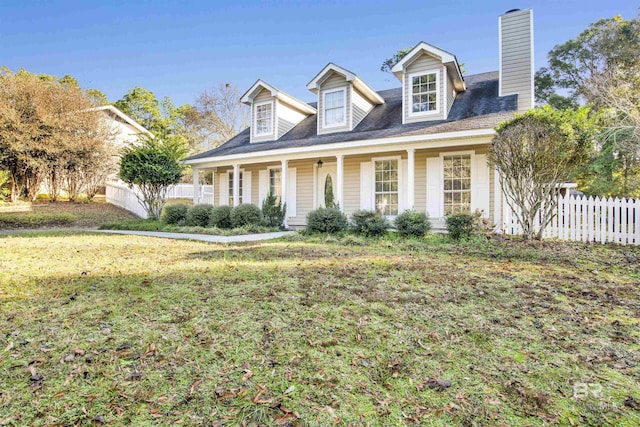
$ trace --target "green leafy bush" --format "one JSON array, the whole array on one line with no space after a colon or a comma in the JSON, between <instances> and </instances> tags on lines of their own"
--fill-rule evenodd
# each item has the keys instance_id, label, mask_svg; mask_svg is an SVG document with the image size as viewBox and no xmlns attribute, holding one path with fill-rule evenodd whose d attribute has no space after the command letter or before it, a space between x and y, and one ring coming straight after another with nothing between
<instances>
[{"instance_id":1,"label":"green leafy bush","mask_svg":"<svg viewBox=\"0 0 640 427\"><path fill-rule=\"evenodd\" d=\"M218 206L213 208L210 219L209 226L216 227L222 229L229 229L232 227L231 220L231 207L224 205L222 206Z\"/></svg>"},{"instance_id":2,"label":"green leafy bush","mask_svg":"<svg viewBox=\"0 0 640 427\"><path fill-rule=\"evenodd\" d=\"M459 240L469 238L474 234L475 228L475 220L474 216L468 213L458 213L445 216L446 225L449 237L455 240Z\"/></svg>"},{"instance_id":3,"label":"green leafy bush","mask_svg":"<svg viewBox=\"0 0 640 427\"><path fill-rule=\"evenodd\" d=\"M189 207L186 218L186 224L189 226L195 226L206 227L209 225L213 206L208 204L200 204Z\"/></svg>"},{"instance_id":4,"label":"green leafy bush","mask_svg":"<svg viewBox=\"0 0 640 427\"><path fill-rule=\"evenodd\" d=\"M247 225L260 225L263 219L261 210L257 206L250 204L242 204L233 208L230 215L232 227L243 227Z\"/></svg>"},{"instance_id":5,"label":"green leafy bush","mask_svg":"<svg viewBox=\"0 0 640 427\"><path fill-rule=\"evenodd\" d=\"M173 227L155 219L132 219L130 220L126 220L103 224L98 227L99 230L117 230L140 231L169 231L168 227Z\"/></svg>"},{"instance_id":6,"label":"green leafy bush","mask_svg":"<svg viewBox=\"0 0 640 427\"><path fill-rule=\"evenodd\" d=\"M163 210L162 221L167 224L182 224L186 222L189 208L186 204L176 204L174 205L166 205Z\"/></svg>"},{"instance_id":7,"label":"green leafy bush","mask_svg":"<svg viewBox=\"0 0 640 427\"><path fill-rule=\"evenodd\" d=\"M351 216L351 229L358 234L360 234L371 237L377 237L386 234L389 224L387 220L381 215L378 212L370 210L358 210Z\"/></svg>"},{"instance_id":8,"label":"green leafy bush","mask_svg":"<svg viewBox=\"0 0 640 427\"><path fill-rule=\"evenodd\" d=\"M348 225L347 217L338 209L334 208L320 208L310 212L307 216L307 222L306 231L313 233L335 233L346 230Z\"/></svg>"},{"instance_id":9,"label":"green leafy bush","mask_svg":"<svg viewBox=\"0 0 640 427\"><path fill-rule=\"evenodd\" d=\"M406 210L397 217L395 221L395 225L399 234L404 237L412 236L417 237L423 237L431 228L431 224L428 217L425 213L419 212L412 210Z\"/></svg>"},{"instance_id":10,"label":"green leafy bush","mask_svg":"<svg viewBox=\"0 0 640 427\"><path fill-rule=\"evenodd\" d=\"M264 224L267 226L276 227L282 227L284 220L286 212L286 202L283 206L274 194L270 192L265 199L262 204L262 211Z\"/></svg>"},{"instance_id":11,"label":"green leafy bush","mask_svg":"<svg viewBox=\"0 0 640 427\"><path fill-rule=\"evenodd\" d=\"M138 137L138 143L125 147L122 152L119 175L122 180L131 186L136 186L140 193L141 201L150 218L159 219L162 209L166 202L166 194L167 188L180 182L184 167L180 160L187 154L188 148L183 138L171 135L156 134L155 136L143 135Z\"/></svg>"}]
</instances>

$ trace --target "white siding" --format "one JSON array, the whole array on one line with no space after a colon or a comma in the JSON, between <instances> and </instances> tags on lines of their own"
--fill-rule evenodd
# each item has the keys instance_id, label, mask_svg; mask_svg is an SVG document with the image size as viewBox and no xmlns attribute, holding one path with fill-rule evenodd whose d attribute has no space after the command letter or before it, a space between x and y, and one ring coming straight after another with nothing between
<instances>
[{"instance_id":1,"label":"white siding","mask_svg":"<svg viewBox=\"0 0 640 427\"><path fill-rule=\"evenodd\" d=\"M317 115L318 121L318 134L323 134L348 131L352 129L350 127L351 119L351 110L350 106L351 100L351 96L350 83L347 82L345 77L337 73L333 73L321 83L318 100L318 111ZM323 98L323 93L345 86L346 93L345 112L346 121L344 126L325 128L323 126L324 121L323 116L324 111Z\"/></svg>"},{"instance_id":2,"label":"white siding","mask_svg":"<svg viewBox=\"0 0 640 427\"><path fill-rule=\"evenodd\" d=\"M356 89L352 87L352 111L353 117L352 128L356 129L356 127L373 108L373 104L361 95Z\"/></svg>"},{"instance_id":3,"label":"white siding","mask_svg":"<svg viewBox=\"0 0 640 427\"><path fill-rule=\"evenodd\" d=\"M440 120L444 119L444 111L445 87L446 87L443 70L443 66L441 61L425 53L411 63L405 70L403 78L403 123L411 123L427 121ZM438 68L440 85L437 99L438 99L440 114L431 114L424 116L410 116L411 106L411 91L412 87L410 79L410 74L418 72L433 70Z\"/></svg>"},{"instance_id":4,"label":"white siding","mask_svg":"<svg viewBox=\"0 0 640 427\"><path fill-rule=\"evenodd\" d=\"M272 126L272 133L268 135L255 136L255 119L256 109L255 104L260 102L271 101L273 102L272 113L272 117L277 118L277 104L274 97L272 97L270 92L264 89L253 99L252 111L251 132L250 139L252 143L261 142L271 141L275 139L275 135L277 124L276 120L273 121Z\"/></svg>"},{"instance_id":5,"label":"white siding","mask_svg":"<svg viewBox=\"0 0 640 427\"><path fill-rule=\"evenodd\" d=\"M278 139L284 135L296 125L306 118L306 115L289 105L283 102L277 101L277 132L277 137Z\"/></svg>"}]
</instances>

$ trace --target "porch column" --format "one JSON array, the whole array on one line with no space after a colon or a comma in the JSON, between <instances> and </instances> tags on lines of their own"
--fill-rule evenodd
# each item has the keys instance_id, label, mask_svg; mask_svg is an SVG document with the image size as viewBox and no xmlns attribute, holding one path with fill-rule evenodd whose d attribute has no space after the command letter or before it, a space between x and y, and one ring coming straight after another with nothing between
<instances>
[{"instance_id":1,"label":"porch column","mask_svg":"<svg viewBox=\"0 0 640 427\"><path fill-rule=\"evenodd\" d=\"M192 167L193 179L193 204L195 205L199 203L200 199L200 186L199 177L200 169L195 167Z\"/></svg>"},{"instance_id":2,"label":"porch column","mask_svg":"<svg viewBox=\"0 0 640 427\"><path fill-rule=\"evenodd\" d=\"M216 204L215 199L215 189L217 168L213 168L212 170L211 193L211 205L215 205Z\"/></svg>"},{"instance_id":3,"label":"porch column","mask_svg":"<svg viewBox=\"0 0 640 427\"><path fill-rule=\"evenodd\" d=\"M407 149L408 158L407 179L407 189L408 193L407 198L407 209L414 209L415 201L415 149L411 148L412 149Z\"/></svg>"},{"instance_id":4,"label":"porch column","mask_svg":"<svg viewBox=\"0 0 640 427\"><path fill-rule=\"evenodd\" d=\"M281 204L284 205L287 200L287 192L288 170L288 160L281 160L281 189L280 196ZM285 213L285 217L283 222L283 226L287 228L287 216Z\"/></svg>"},{"instance_id":5,"label":"porch column","mask_svg":"<svg viewBox=\"0 0 640 427\"><path fill-rule=\"evenodd\" d=\"M343 195L344 181L344 155L339 153L336 157L337 161L336 186L335 197L336 195L336 202L340 210L344 211Z\"/></svg>"},{"instance_id":6,"label":"porch column","mask_svg":"<svg viewBox=\"0 0 640 427\"><path fill-rule=\"evenodd\" d=\"M238 164L234 164L233 167L233 205L237 207L240 203L240 198L239 200L240 194L240 165Z\"/></svg>"}]
</instances>

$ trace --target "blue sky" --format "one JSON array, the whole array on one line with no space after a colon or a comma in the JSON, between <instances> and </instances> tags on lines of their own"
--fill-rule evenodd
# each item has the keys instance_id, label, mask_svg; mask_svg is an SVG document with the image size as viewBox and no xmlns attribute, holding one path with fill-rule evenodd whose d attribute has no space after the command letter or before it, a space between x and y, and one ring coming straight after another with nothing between
<instances>
[{"instance_id":1,"label":"blue sky","mask_svg":"<svg viewBox=\"0 0 640 427\"><path fill-rule=\"evenodd\" d=\"M590 23L600 18L621 14L628 19L636 15L639 4L635 1L620 0L506 1L449 0L445 2L426 1L359 1L341 0L319 1L142 1L0 0L0 64L15 70L23 67L32 72L57 75L72 74L83 86L101 89L114 102L134 86L146 87L160 97L169 96L178 104L191 103L201 91L219 83L231 82L243 91L260 78L305 101L313 101L314 95L306 89L306 84L329 61L354 71L377 90L398 86L399 82L392 75L379 72L380 63L397 50L423 40L456 54L470 74L497 69L497 16L512 8L534 8L536 68L545 65L547 52L555 45L574 37Z\"/></svg>"}]
</instances>

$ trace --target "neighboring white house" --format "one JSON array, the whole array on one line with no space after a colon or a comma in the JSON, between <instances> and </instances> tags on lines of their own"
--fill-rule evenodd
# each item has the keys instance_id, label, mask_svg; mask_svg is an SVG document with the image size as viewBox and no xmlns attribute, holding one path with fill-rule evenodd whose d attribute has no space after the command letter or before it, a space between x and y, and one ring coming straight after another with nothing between
<instances>
[{"instance_id":1,"label":"neighboring white house","mask_svg":"<svg viewBox=\"0 0 640 427\"><path fill-rule=\"evenodd\" d=\"M487 166L487 150L497 124L533 107L533 79L534 71L532 10L512 10L499 17L499 45L497 49L487 48L487 54L495 56L499 71L463 76L456 55L422 41L391 70L401 85L395 89L376 91L356 74L330 62L306 86L317 98L317 102L305 103L259 79L240 100L251 107L253 125L219 147L190 157L185 160L195 171L212 170L214 178L213 204L218 205L259 204L270 191L287 201L287 222L289 226L305 226L308 212L325 204L325 189L332 183L336 203L348 215L359 209L375 209L390 218L409 208L428 213L436 225L447 213L480 210L495 223L500 223L502 211L497 172Z\"/></svg>"},{"instance_id":2,"label":"neighboring white house","mask_svg":"<svg viewBox=\"0 0 640 427\"><path fill-rule=\"evenodd\" d=\"M93 111L103 111L104 123L113 132L114 137L111 141L117 148L121 148L135 142L140 134L152 135L151 132L142 126L130 117L112 105L107 105L90 109Z\"/></svg>"}]
</instances>

